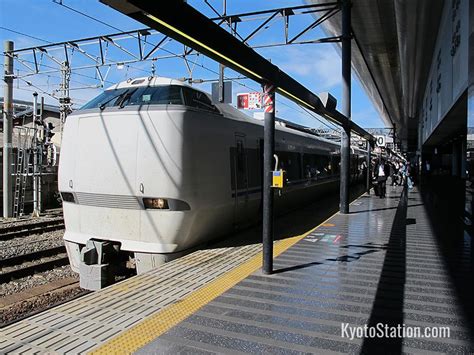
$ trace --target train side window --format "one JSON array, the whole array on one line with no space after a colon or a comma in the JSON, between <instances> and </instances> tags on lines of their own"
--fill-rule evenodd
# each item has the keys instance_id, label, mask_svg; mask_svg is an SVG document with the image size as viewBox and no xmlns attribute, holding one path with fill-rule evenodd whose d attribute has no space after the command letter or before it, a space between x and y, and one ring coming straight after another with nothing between
<instances>
[{"instance_id":1,"label":"train side window","mask_svg":"<svg viewBox=\"0 0 474 355\"><path fill-rule=\"evenodd\" d=\"M316 162L316 155L312 154L304 154L303 157L304 177L305 178L309 179L316 178L319 172L317 169Z\"/></svg>"},{"instance_id":2,"label":"train side window","mask_svg":"<svg viewBox=\"0 0 474 355\"><path fill-rule=\"evenodd\" d=\"M303 166L304 178L310 179L317 178L321 178L328 177L337 173L339 168L335 166L335 161L330 156L318 154L303 154Z\"/></svg>"},{"instance_id":3,"label":"train side window","mask_svg":"<svg viewBox=\"0 0 474 355\"><path fill-rule=\"evenodd\" d=\"M237 141L237 169L239 172L243 172L244 170L244 160L245 156L244 152L243 145L242 141Z\"/></svg>"},{"instance_id":4,"label":"train side window","mask_svg":"<svg viewBox=\"0 0 474 355\"><path fill-rule=\"evenodd\" d=\"M320 155L316 155L316 168L318 172L318 177L325 177L332 174L332 167L330 163L330 160L328 156Z\"/></svg>"},{"instance_id":5,"label":"train side window","mask_svg":"<svg viewBox=\"0 0 474 355\"><path fill-rule=\"evenodd\" d=\"M212 102L207 95L203 93L184 86L185 99L186 105L192 107L208 111L215 113L220 113L218 109L212 104Z\"/></svg>"},{"instance_id":6,"label":"train side window","mask_svg":"<svg viewBox=\"0 0 474 355\"><path fill-rule=\"evenodd\" d=\"M248 187L257 187L261 185L261 168L260 153L258 149L247 149L246 152L247 159L248 175Z\"/></svg>"},{"instance_id":7,"label":"train side window","mask_svg":"<svg viewBox=\"0 0 474 355\"><path fill-rule=\"evenodd\" d=\"M290 152L278 151L277 154L279 158L279 169L282 169L286 171L286 176L289 182L301 179L301 170L299 153L295 152Z\"/></svg>"},{"instance_id":8,"label":"train side window","mask_svg":"<svg viewBox=\"0 0 474 355\"><path fill-rule=\"evenodd\" d=\"M340 156L331 156L331 160L332 172L334 174L339 174L340 172Z\"/></svg>"}]
</instances>

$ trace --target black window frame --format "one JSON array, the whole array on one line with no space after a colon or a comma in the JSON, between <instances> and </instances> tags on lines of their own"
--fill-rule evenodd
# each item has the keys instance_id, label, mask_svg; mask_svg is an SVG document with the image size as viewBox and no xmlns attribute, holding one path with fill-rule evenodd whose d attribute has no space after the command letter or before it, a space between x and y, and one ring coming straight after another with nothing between
<instances>
[{"instance_id":1,"label":"black window frame","mask_svg":"<svg viewBox=\"0 0 474 355\"><path fill-rule=\"evenodd\" d=\"M184 86L183 89L185 105L188 107L216 114L221 115L220 111L214 104L207 94L198 90L196 90L190 87ZM204 97L206 102L198 101L193 97L198 95Z\"/></svg>"},{"instance_id":2,"label":"black window frame","mask_svg":"<svg viewBox=\"0 0 474 355\"><path fill-rule=\"evenodd\" d=\"M79 109L80 110L96 109L105 103L104 109L112 107L116 108L120 107L120 108L136 106L161 105L175 105L184 106L185 104L184 87L180 85L157 85L155 86L140 86L114 89L112 90L107 90L91 100ZM157 101L153 101L153 96L160 92L158 91L168 87L167 93L170 99L174 97L169 94L176 89L179 91L179 102L176 101L167 103ZM134 102L134 99L139 95L147 95L149 90L152 97L151 100L146 102ZM130 93L129 97L122 95ZM94 103L94 106L90 106ZM174 99L170 101L176 100Z\"/></svg>"}]
</instances>

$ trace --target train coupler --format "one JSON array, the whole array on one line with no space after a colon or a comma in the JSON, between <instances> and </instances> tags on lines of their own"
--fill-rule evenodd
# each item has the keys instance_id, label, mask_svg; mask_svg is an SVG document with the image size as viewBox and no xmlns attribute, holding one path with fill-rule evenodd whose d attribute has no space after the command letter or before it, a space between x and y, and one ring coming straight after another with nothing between
<instances>
[{"instance_id":1,"label":"train coupler","mask_svg":"<svg viewBox=\"0 0 474 355\"><path fill-rule=\"evenodd\" d=\"M98 290L115 282L114 272L116 268L114 262L117 258L120 246L109 241L103 241L91 239L87 241L86 246L82 248L80 256L80 263L79 267L80 275L80 287L89 290Z\"/></svg>"}]
</instances>

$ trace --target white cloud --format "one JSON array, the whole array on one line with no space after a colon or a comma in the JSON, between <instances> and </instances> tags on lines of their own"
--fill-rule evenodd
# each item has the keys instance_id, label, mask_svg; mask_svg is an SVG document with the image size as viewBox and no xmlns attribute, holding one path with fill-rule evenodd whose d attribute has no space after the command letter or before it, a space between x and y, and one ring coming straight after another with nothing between
<instances>
[{"instance_id":1,"label":"white cloud","mask_svg":"<svg viewBox=\"0 0 474 355\"><path fill-rule=\"evenodd\" d=\"M270 57L272 62L290 75L295 77L300 81L316 88L316 91L327 91L341 83L341 62L339 57L332 45L306 45L303 47L291 47L289 46L278 49L268 49L261 52L265 57Z\"/></svg>"}]
</instances>

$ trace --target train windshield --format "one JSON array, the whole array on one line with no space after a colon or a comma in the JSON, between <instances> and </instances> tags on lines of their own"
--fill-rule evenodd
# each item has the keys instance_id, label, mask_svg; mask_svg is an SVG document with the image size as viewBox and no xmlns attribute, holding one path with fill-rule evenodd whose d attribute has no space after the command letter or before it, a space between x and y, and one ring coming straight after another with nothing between
<instances>
[{"instance_id":1,"label":"train windshield","mask_svg":"<svg viewBox=\"0 0 474 355\"><path fill-rule=\"evenodd\" d=\"M116 106L122 108L126 106L151 105L151 104L166 105L184 105L184 99L182 89L182 87L174 85L169 86L139 87L124 88L113 90L107 90L81 107L81 110L98 108L103 109Z\"/></svg>"}]
</instances>

